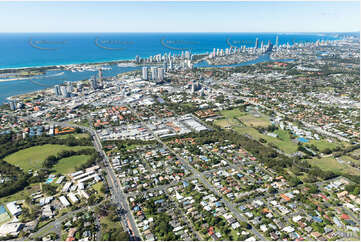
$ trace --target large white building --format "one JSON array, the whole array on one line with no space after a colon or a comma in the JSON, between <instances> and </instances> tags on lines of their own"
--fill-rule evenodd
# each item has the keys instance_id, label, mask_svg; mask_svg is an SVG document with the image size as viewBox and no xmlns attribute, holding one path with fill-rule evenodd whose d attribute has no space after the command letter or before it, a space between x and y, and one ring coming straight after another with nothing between
<instances>
[{"instance_id":1,"label":"large white building","mask_svg":"<svg viewBox=\"0 0 361 242\"><path fill-rule=\"evenodd\" d=\"M13 216L15 217L21 214L22 211L21 206L16 204L16 201L12 201L14 202L10 202L6 204L7 207L9 211L12 215Z\"/></svg>"},{"instance_id":2,"label":"large white building","mask_svg":"<svg viewBox=\"0 0 361 242\"><path fill-rule=\"evenodd\" d=\"M164 68L158 68L158 80L162 81L164 78Z\"/></svg>"},{"instance_id":3,"label":"large white building","mask_svg":"<svg viewBox=\"0 0 361 242\"><path fill-rule=\"evenodd\" d=\"M142 70L142 79L144 80L148 80L148 67L143 67Z\"/></svg>"},{"instance_id":4,"label":"large white building","mask_svg":"<svg viewBox=\"0 0 361 242\"><path fill-rule=\"evenodd\" d=\"M72 203L76 203L79 202L78 198L76 197L74 193L70 192L68 195L68 196Z\"/></svg>"},{"instance_id":5,"label":"large white building","mask_svg":"<svg viewBox=\"0 0 361 242\"><path fill-rule=\"evenodd\" d=\"M67 200L65 196L60 196L62 197L59 197L60 202L62 203L64 207L66 207L70 206L70 204L68 200Z\"/></svg>"},{"instance_id":6,"label":"large white building","mask_svg":"<svg viewBox=\"0 0 361 242\"><path fill-rule=\"evenodd\" d=\"M8 235L17 236L21 230L24 224L15 222L9 222L11 223L6 223L1 226L0 227L0 237L4 237Z\"/></svg>"},{"instance_id":7,"label":"large white building","mask_svg":"<svg viewBox=\"0 0 361 242\"><path fill-rule=\"evenodd\" d=\"M158 74L157 67L151 67L151 74L152 80L156 80L158 78Z\"/></svg>"}]
</instances>

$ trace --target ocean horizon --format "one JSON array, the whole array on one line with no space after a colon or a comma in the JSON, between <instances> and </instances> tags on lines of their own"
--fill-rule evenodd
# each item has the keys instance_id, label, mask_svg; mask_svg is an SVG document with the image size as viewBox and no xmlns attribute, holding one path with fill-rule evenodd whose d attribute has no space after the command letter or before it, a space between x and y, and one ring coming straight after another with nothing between
<instances>
[{"instance_id":1,"label":"ocean horizon","mask_svg":"<svg viewBox=\"0 0 361 242\"><path fill-rule=\"evenodd\" d=\"M242 46L251 47L255 45L256 37L260 46L262 41L266 45L270 40L274 45L277 37L280 45L289 43L290 44L302 42L314 42L318 40L334 40L339 38L347 33L0 33L0 53L2 53L2 58L0 58L0 69L26 68L76 64L131 60L138 55L143 58L162 53L170 53L179 54L183 51L189 50L194 54L198 54L210 52L215 48L224 49L230 47L230 43L237 47Z\"/></svg>"},{"instance_id":2,"label":"ocean horizon","mask_svg":"<svg viewBox=\"0 0 361 242\"><path fill-rule=\"evenodd\" d=\"M26 68L78 64L85 64L126 60L134 60L137 55L143 58L159 54L179 54L187 50L195 54L206 53L214 50L212 48L221 49L243 46L254 47L257 37L259 48L262 43L266 45L269 41L274 44L278 35L278 45L306 42L315 42L319 40L337 40L348 34L340 33L275 33L15 33L1 33L0 38L0 52L2 56L0 60L0 69ZM4 103L8 97L50 88L68 81L74 82L88 79L97 73L93 71L76 72L66 71L47 71L45 75L22 80L0 81L0 103ZM139 69L141 67L120 67L113 64L111 69L103 71L105 77ZM240 65L249 65L270 60L266 58L260 58L256 61L246 62Z\"/></svg>"}]
</instances>

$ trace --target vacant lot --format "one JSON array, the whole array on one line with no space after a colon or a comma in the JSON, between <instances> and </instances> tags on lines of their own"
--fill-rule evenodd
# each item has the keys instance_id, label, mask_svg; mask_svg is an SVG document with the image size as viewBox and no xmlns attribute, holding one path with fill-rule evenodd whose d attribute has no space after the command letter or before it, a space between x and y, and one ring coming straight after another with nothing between
<instances>
[{"instance_id":1,"label":"vacant lot","mask_svg":"<svg viewBox=\"0 0 361 242\"><path fill-rule=\"evenodd\" d=\"M238 121L237 123L237 120L233 119L218 119L220 120L215 120L215 124L218 126L222 127L223 128L228 128L233 127L239 125L240 125Z\"/></svg>"},{"instance_id":2,"label":"vacant lot","mask_svg":"<svg viewBox=\"0 0 361 242\"><path fill-rule=\"evenodd\" d=\"M11 164L12 164L21 168L25 171L31 169L35 170L41 168L43 162L48 156L57 154L61 151L66 150L72 150L77 151L83 149L92 148L88 146L71 146L60 145L48 144L46 145L36 146L21 150L8 156L3 159Z\"/></svg>"},{"instance_id":3,"label":"vacant lot","mask_svg":"<svg viewBox=\"0 0 361 242\"><path fill-rule=\"evenodd\" d=\"M67 137L72 136L76 138L76 139L83 138L89 138L89 134L85 133L78 133L76 134L67 134L55 136L58 138L61 139L69 138Z\"/></svg>"},{"instance_id":4,"label":"vacant lot","mask_svg":"<svg viewBox=\"0 0 361 242\"><path fill-rule=\"evenodd\" d=\"M63 175L68 174L74 172L75 172L75 168L87 162L90 157L90 155L77 155L75 156L68 157L60 160L58 162L52 169L56 173L65 174Z\"/></svg>"}]
</instances>

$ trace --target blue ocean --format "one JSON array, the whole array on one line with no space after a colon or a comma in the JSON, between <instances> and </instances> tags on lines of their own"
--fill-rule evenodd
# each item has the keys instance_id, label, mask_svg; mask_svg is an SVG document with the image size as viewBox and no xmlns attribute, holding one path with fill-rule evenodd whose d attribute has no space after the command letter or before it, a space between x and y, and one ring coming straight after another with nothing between
<instances>
[{"instance_id":1,"label":"blue ocean","mask_svg":"<svg viewBox=\"0 0 361 242\"><path fill-rule=\"evenodd\" d=\"M48 66L69 64L90 63L134 59L137 55L141 57L148 57L152 55L168 53L175 54L188 50L195 54L211 52L215 48L224 49L233 46L238 47L243 46L254 47L258 37L258 46L270 42L275 44L278 35L278 45L305 42L314 42L318 40L332 40L342 38L342 34L332 33L293 34L279 33L81 33L58 33L54 34L40 33L21 33L13 34L3 32L0 36L0 69ZM0 103L4 102L7 97L50 87L68 81L75 81L87 79L95 73L91 71L78 72L64 71L63 73L49 72L42 76L24 80L0 81ZM139 67L121 67L113 65L111 70L103 71L105 77L128 71L139 69Z\"/></svg>"}]
</instances>

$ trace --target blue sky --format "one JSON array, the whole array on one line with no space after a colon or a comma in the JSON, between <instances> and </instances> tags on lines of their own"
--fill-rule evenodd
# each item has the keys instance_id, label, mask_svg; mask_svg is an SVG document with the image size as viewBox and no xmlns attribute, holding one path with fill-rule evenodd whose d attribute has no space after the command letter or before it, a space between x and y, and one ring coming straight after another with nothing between
<instances>
[{"instance_id":1,"label":"blue sky","mask_svg":"<svg viewBox=\"0 0 361 242\"><path fill-rule=\"evenodd\" d=\"M348 32L360 30L360 2L354 2L0 2L0 32Z\"/></svg>"}]
</instances>

